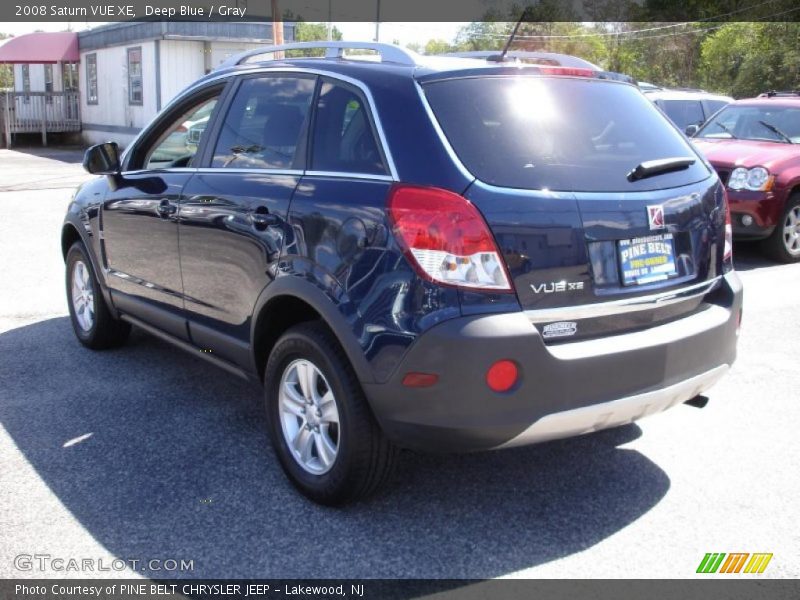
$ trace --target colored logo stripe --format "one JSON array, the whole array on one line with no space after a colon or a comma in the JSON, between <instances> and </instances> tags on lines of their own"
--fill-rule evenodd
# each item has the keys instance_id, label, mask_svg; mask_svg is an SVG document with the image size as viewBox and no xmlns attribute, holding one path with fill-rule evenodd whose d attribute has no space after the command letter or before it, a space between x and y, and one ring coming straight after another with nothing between
<instances>
[{"instance_id":1,"label":"colored logo stripe","mask_svg":"<svg viewBox=\"0 0 800 600\"><path fill-rule=\"evenodd\" d=\"M707 553L704 557L697 569L696 573L716 573L726 553Z\"/></svg>"},{"instance_id":2,"label":"colored logo stripe","mask_svg":"<svg viewBox=\"0 0 800 600\"><path fill-rule=\"evenodd\" d=\"M720 572L723 573L739 573L750 553L730 553L722 566Z\"/></svg>"},{"instance_id":3,"label":"colored logo stripe","mask_svg":"<svg viewBox=\"0 0 800 600\"><path fill-rule=\"evenodd\" d=\"M753 554L744 571L746 573L763 573L770 561L773 555L772 553L762 553L758 554Z\"/></svg>"},{"instance_id":4,"label":"colored logo stripe","mask_svg":"<svg viewBox=\"0 0 800 600\"><path fill-rule=\"evenodd\" d=\"M753 554L745 553L706 553L696 571L698 573L705 573L707 574L720 572L729 574L742 572L744 566L744 573L757 574L763 573L770 561L773 555L772 553L757 553ZM748 557L751 559L747 562Z\"/></svg>"}]
</instances>

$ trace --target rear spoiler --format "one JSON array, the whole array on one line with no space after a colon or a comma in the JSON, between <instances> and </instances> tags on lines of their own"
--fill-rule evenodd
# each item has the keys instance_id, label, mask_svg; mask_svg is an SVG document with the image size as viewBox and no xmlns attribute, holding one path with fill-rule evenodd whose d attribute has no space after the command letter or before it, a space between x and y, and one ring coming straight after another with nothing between
<instances>
[{"instance_id":1,"label":"rear spoiler","mask_svg":"<svg viewBox=\"0 0 800 600\"><path fill-rule=\"evenodd\" d=\"M637 85L636 80L631 76L616 72L604 71L596 65L578 57L558 53L523 51L510 51L503 57L496 51L466 51L440 54L439 56L477 59L499 64L516 62L525 64L529 66L540 67L545 71L549 68L554 71L559 70L566 74L572 70L574 75L581 71L593 71L596 78L612 80Z\"/></svg>"}]
</instances>

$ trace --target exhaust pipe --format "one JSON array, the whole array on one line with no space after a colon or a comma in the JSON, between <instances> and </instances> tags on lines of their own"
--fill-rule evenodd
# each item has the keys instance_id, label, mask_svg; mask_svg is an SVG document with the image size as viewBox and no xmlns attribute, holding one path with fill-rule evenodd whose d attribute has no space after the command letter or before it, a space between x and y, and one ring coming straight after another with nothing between
<instances>
[{"instance_id":1,"label":"exhaust pipe","mask_svg":"<svg viewBox=\"0 0 800 600\"><path fill-rule=\"evenodd\" d=\"M710 399L706 396L702 395L698 395L693 398L685 402L685 404L698 408L704 408L708 403Z\"/></svg>"}]
</instances>

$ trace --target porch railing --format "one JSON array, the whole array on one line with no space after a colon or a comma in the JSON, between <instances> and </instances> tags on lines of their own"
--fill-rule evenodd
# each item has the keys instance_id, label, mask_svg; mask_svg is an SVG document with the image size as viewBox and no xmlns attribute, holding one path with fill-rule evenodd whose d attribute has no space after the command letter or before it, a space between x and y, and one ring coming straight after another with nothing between
<instances>
[{"instance_id":1,"label":"porch railing","mask_svg":"<svg viewBox=\"0 0 800 600\"><path fill-rule=\"evenodd\" d=\"M14 133L41 133L43 145L47 145L47 133L77 132L81 129L78 92L30 92L0 91L0 132L5 137L6 147L11 147Z\"/></svg>"}]
</instances>

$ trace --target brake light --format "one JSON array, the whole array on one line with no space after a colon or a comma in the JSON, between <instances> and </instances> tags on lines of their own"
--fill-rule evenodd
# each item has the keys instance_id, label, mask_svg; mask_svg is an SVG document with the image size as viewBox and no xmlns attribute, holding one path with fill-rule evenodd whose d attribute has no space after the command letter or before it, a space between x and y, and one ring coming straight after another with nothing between
<instances>
[{"instance_id":1,"label":"brake light","mask_svg":"<svg viewBox=\"0 0 800 600\"><path fill-rule=\"evenodd\" d=\"M592 69L585 68L563 67L553 66L555 67L539 67L539 69L542 74L562 76L589 77L597 77L597 72Z\"/></svg>"},{"instance_id":2,"label":"brake light","mask_svg":"<svg viewBox=\"0 0 800 600\"><path fill-rule=\"evenodd\" d=\"M729 202L726 190L723 187L723 196L726 214L725 227L725 235L723 259L723 264L732 268L732 258L733 248L732 241L733 237L732 230L732 222Z\"/></svg>"},{"instance_id":3,"label":"brake light","mask_svg":"<svg viewBox=\"0 0 800 600\"><path fill-rule=\"evenodd\" d=\"M429 281L466 288L510 292L512 288L503 260L488 226L479 212L466 198L443 189L402 184L396 184L390 191L388 202L388 214L395 236L418 274Z\"/></svg>"},{"instance_id":4,"label":"brake light","mask_svg":"<svg viewBox=\"0 0 800 600\"><path fill-rule=\"evenodd\" d=\"M180 133L184 133L188 131L186 127L182 124L175 129L175 132Z\"/></svg>"}]
</instances>

